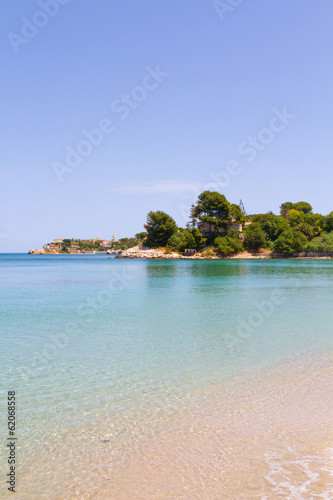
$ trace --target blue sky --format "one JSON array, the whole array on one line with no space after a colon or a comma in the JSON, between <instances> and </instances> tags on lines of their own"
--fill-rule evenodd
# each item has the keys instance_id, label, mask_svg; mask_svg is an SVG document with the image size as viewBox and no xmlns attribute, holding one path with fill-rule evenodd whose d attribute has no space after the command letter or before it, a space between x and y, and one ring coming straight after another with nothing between
<instances>
[{"instance_id":1,"label":"blue sky","mask_svg":"<svg viewBox=\"0 0 333 500\"><path fill-rule=\"evenodd\" d=\"M179 225L185 225L189 208L203 189L220 190L233 204L243 200L248 213L273 211L277 214L283 201L309 201L316 212L327 213L333 210L332 187L333 117L332 90L333 3L329 0L308 0L268 2L264 0L221 0L219 4L205 0L123 1L107 0L40 0L5 2L1 1L1 93L2 121L0 252L26 252L58 237L103 238L130 236L142 230L149 210L163 210L173 216Z\"/></svg>"}]
</instances>

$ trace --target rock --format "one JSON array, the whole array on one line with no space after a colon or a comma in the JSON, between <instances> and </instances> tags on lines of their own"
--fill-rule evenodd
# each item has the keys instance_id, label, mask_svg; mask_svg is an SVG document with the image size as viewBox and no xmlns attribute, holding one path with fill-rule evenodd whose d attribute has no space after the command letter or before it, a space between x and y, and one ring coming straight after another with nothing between
<instances>
[{"instance_id":1,"label":"rock","mask_svg":"<svg viewBox=\"0 0 333 500\"><path fill-rule=\"evenodd\" d=\"M52 254L56 254L60 253L54 250L50 250L46 251L44 248L40 250L35 249L29 250L28 254L37 255L46 255Z\"/></svg>"},{"instance_id":2,"label":"rock","mask_svg":"<svg viewBox=\"0 0 333 500\"><path fill-rule=\"evenodd\" d=\"M166 253L165 251L141 246L136 246L129 249L121 251L115 258L118 259L179 259L183 258L176 252Z\"/></svg>"},{"instance_id":3,"label":"rock","mask_svg":"<svg viewBox=\"0 0 333 500\"><path fill-rule=\"evenodd\" d=\"M105 252L109 255L117 255L121 253L122 251L123 250L109 249Z\"/></svg>"}]
</instances>

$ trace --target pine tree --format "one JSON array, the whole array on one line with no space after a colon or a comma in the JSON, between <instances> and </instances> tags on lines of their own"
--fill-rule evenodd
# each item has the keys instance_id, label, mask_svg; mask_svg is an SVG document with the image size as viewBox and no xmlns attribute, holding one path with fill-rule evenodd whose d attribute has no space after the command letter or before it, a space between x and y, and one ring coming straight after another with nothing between
<instances>
[{"instance_id":1,"label":"pine tree","mask_svg":"<svg viewBox=\"0 0 333 500\"><path fill-rule=\"evenodd\" d=\"M239 205L240 208L243 215L246 216L247 216L247 213L244 205L242 201L243 200L240 200Z\"/></svg>"}]
</instances>

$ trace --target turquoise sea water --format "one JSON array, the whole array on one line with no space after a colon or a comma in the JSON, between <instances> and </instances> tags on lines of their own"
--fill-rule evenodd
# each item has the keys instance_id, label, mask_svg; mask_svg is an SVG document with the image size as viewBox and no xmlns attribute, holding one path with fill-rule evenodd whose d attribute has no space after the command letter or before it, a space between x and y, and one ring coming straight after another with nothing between
<instances>
[{"instance_id":1,"label":"turquoise sea water","mask_svg":"<svg viewBox=\"0 0 333 500\"><path fill-rule=\"evenodd\" d=\"M17 392L18 424L21 458L35 452L42 441L45 445L63 433L90 425L113 415L118 417L142 405L150 412L179 395L211 383L222 382L236 375L270 365L306 353L332 349L333 299L333 260L284 260L152 261L107 259L105 255L73 256L33 256L18 254L1 254L0 259L0 295L1 332L0 341L1 384L2 394L11 389Z\"/></svg>"}]
</instances>

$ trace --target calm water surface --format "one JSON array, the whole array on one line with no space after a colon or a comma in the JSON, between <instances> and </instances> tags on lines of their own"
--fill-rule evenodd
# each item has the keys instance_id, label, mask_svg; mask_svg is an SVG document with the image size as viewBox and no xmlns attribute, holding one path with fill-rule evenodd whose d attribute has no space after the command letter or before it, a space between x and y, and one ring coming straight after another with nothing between
<instances>
[{"instance_id":1,"label":"calm water surface","mask_svg":"<svg viewBox=\"0 0 333 500\"><path fill-rule=\"evenodd\" d=\"M333 260L269 260L167 261L113 260L104 255L74 256L32 256L17 254L0 254L0 306L1 324L0 351L2 372L1 391L13 390L17 391L20 461L33 469L33 457L47 455L47 450L64 446L64 440L70 435L82 440L84 450L93 446L90 440L103 441L104 434L110 432L110 422L114 422L114 449L122 442L129 448L135 445L134 435L143 414L151 426L159 421L159 413L168 410L169 416L186 406L187 396L218 384L222 386L234 378L257 372L298 357L332 350L333 298ZM73 496L60 488L57 498L69 498ZM131 492L120 494L108 498L134 498ZM53 483L52 473L48 472L44 485ZM44 494L46 498L53 498L45 485ZM30 490L20 498L33 498ZM88 487L81 498L90 498ZM121 436L128 431L126 443ZM192 498L216 498L205 495ZM203 402L199 397L194 407ZM22 493L26 486L22 477Z\"/></svg>"}]
</instances>

